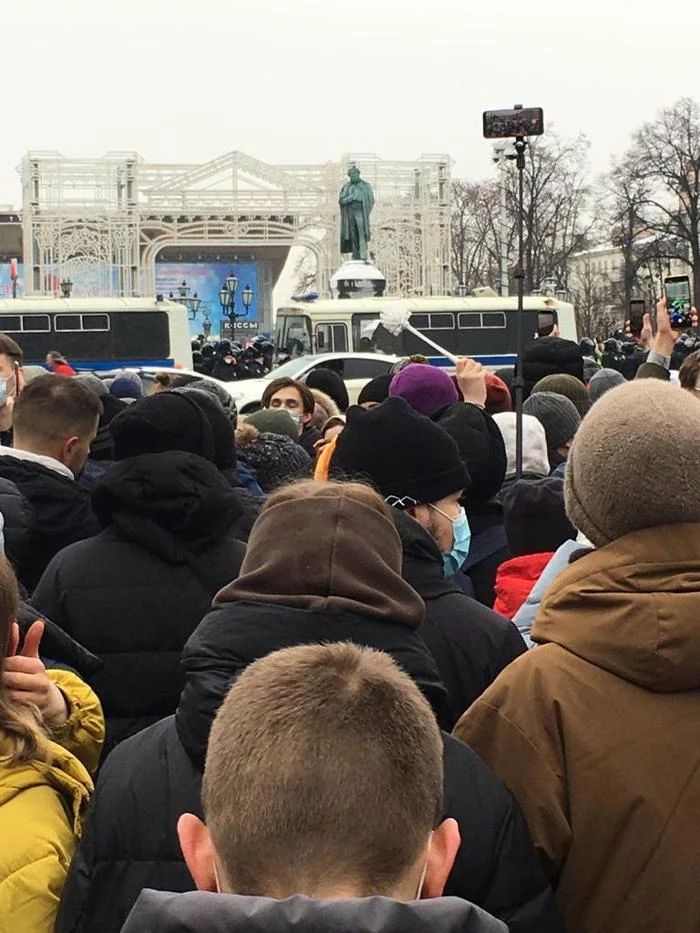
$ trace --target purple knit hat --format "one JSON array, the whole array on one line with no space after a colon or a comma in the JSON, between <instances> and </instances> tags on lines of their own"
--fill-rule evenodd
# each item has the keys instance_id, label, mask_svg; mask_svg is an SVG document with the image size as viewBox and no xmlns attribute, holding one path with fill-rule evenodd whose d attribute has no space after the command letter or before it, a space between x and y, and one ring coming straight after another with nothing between
<instances>
[{"instance_id":1,"label":"purple knit hat","mask_svg":"<svg viewBox=\"0 0 700 933\"><path fill-rule=\"evenodd\" d=\"M458 401L459 397L457 390L451 378L444 370L431 365L411 363L401 370L392 379L389 390L389 397L400 396L417 412L430 417L440 410Z\"/></svg>"}]
</instances>

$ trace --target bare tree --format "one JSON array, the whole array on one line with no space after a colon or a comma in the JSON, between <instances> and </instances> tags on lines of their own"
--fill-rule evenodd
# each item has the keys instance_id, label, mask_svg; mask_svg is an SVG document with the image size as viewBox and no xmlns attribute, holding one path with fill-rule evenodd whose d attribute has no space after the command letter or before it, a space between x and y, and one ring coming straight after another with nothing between
<instances>
[{"instance_id":1,"label":"bare tree","mask_svg":"<svg viewBox=\"0 0 700 933\"><path fill-rule=\"evenodd\" d=\"M613 288L611 280L597 271L592 258L587 256L575 263L569 275L569 290L575 309L577 328L579 334L596 338L604 338L614 331L620 324L619 315L615 314L612 307L613 301Z\"/></svg>"},{"instance_id":2,"label":"bare tree","mask_svg":"<svg viewBox=\"0 0 700 933\"><path fill-rule=\"evenodd\" d=\"M496 230L498 219L499 189L494 182L480 182L454 181L452 188L453 205L451 223L451 258L452 274L457 282L466 286L469 292L480 285L495 285L498 277L498 240Z\"/></svg>"},{"instance_id":3,"label":"bare tree","mask_svg":"<svg viewBox=\"0 0 700 933\"><path fill-rule=\"evenodd\" d=\"M554 276L560 284L567 285L567 263L572 254L583 248L597 221L597 208L591 202L591 192L588 171L588 142L583 136L567 143L551 132L545 136L531 140L527 150L524 184L525 268L525 289L527 293L539 288L546 277ZM511 162L508 167L508 202L511 215L518 218L518 181L516 166Z\"/></svg>"},{"instance_id":4,"label":"bare tree","mask_svg":"<svg viewBox=\"0 0 700 933\"><path fill-rule=\"evenodd\" d=\"M685 97L671 107L661 110L655 120L646 124L635 134L632 148L628 156L630 175L645 187L644 209L649 228L662 236L667 259L675 258L689 261L692 268L694 295L700 295L700 108L695 100Z\"/></svg>"}]
</instances>

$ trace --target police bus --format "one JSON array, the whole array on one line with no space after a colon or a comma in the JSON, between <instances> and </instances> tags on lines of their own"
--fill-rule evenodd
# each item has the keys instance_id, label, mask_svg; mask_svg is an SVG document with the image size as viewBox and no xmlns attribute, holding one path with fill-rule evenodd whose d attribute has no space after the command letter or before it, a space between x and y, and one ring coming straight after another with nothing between
<instances>
[{"instance_id":1,"label":"police bus","mask_svg":"<svg viewBox=\"0 0 700 933\"><path fill-rule=\"evenodd\" d=\"M451 354L475 358L491 369L515 364L517 352L517 299L483 295L476 297L438 297L405 299L377 298L323 300L308 302L292 302L277 309L277 350L295 356L320 353L373 351L402 356L424 353L435 365L452 366L450 359L440 356L416 336L406 331L396 338L386 331L380 320L382 307L399 301L411 311L410 323ZM525 297L523 326L526 346L538 332L543 333L554 324L558 325L560 336L575 341L577 337L573 305L545 296Z\"/></svg>"},{"instance_id":2,"label":"police bus","mask_svg":"<svg viewBox=\"0 0 700 933\"><path fill-rule=\"evenodd\" d=\"M167 368L175 365L192 369L191 341L186 307L174 301L140 298L72 298L27 297L0 300L0 332L10 335L23 349L25 364L43 364L49 351L58 350L79 370L108 370L120 368L149 366Z\"/></svg>"}]
</instances>

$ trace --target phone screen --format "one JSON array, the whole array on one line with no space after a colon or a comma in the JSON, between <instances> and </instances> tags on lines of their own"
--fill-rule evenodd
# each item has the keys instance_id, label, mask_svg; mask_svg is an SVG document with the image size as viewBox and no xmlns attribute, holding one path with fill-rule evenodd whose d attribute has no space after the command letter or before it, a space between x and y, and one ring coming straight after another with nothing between
<instances>
[{"instance_id":1,"label":"phone screen","mask_svg":"<svg viewBox=\"0 0 700 933\"><path fill-rule=\"evenodd\" d=\"M630 331L634 336L640 336L644 323L645 304L643 300L632 300L630 303Z\"/></svg>"},{"instance_id":2,"label":"phone screen","mask_svg":"<svg viewBox=\"0 0 700 933\"><path fill-rule=\"evenodd\" d=\"M664 285L668 311L673 330L683 330L692 327L690 282L688 276L674 276L666 279Z\"/></svg>"},{"instance_id":3,"label":"phone screen","mask_svg":"<svg viewBox=\"0 0 700 933\"><path fill-rule=\"evenodd\" d=\"M537 328L539 337L543 337L550 336L557 321L556 312L538 312L538 319Z\"/></svg>"}]
</instances>

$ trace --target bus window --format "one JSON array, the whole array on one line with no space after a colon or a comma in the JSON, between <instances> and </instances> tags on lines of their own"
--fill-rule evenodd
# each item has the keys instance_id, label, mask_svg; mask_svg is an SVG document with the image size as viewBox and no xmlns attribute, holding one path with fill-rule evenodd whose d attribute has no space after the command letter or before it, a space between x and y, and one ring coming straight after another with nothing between
<instances>
[{"instance_id":1,"label":"bus window","mask_svg":"<svg viewBox=\"0 0 700 933\"><path fill-rule=\"evenodd\" d=\"M477 329L481 327L481 314L478 312L466 312L458 314L458 325L459 329Z\"/></svg>"},{"instance_id":2,"label":"bus window","mask_svg":"<svg viewBox=\"0 0 700 933\"><path fill-rule=\"evenodd\" d=\"M77 314L61 314L54 317L54 327L56 333L81 331L81 315Z\"/></svg>"},{"instance_id":3,"label":"bus window","mask_svg":"<svg viewBox=\"0 0 700 933\"><path fill-rule=\"evenodd\" d=\"M454 316L450 313L434 313L429 315L430 323L429 329L433 330L440 329L445 329L454 330Z\"/></svg>"},{"instance_id":4,"label":"bus window","mask_svg":"<svg viewBox=\"0 0 700 933\"><path fill-rule=\"evenodd\" d=\"M347 352L348 347L347 336L347 329L345 324L333 324L317 324L314 332L316 348L317 352Z\"/></svg>"},{"instance_id":5,"label":"bus window","mask_svg":"<svg viewBox=\"0 0 700 933\"><path fill-rule=\"evenodd\" d=\"M358 313L352 315L353 351L358 352L378 352L391 355L399 353L401 348L400 338L393 336L380 324L380 317L378 313Z\"/></svg>"},{"instance_id":6,"label":"bus window","mask_svg":"<svg viewBox=\"0 0 700 933\"><path fill-rule=\"evenodd\" d=\"M430 329L429 314L419 314L413 313L410 319L410 323L417 329L422 330L426 330Z\"/></svg>"},{"instance_id":7,"label":"bus window","mask_svg":"<svg viewBox=\"0 0 700 933\"><path fill-rule=\"evenodd\" d=\"M22 315L22 333L49 333L51 328L49 315L38 314Z\"/></svg>"},{"instance_id":8,"label":"bus window","mask_svg":"<svg viewBox=\"0 0 700 933\"><path fill-rule=\"evenodd\" d=\"M484 312L482 315L482 326L485 328L506 328L506 317L504 312Z\"/></svg>"},{"instance_id":9,"label":"bus window","mask_svg":"<svg viewBox=\"0 0 700 933\"><path fill-rule=\"evenodd\" d=\"M82 330L87 331L109 331L109 318L107 314L86 314L82 316Z\"/></svg>"},{"instance_id":10,"label":"bus window","mask_svg":"<svg viewBox=\"0 0 700 933\"><path fill-rule=\"evenodd\" d=\"M290 356L295 357L311 353L311 337L310 318L305 315L282 314L278 317L277 338L277 346L279 351L287 352Z\"/></svg>"}]
</instances>

